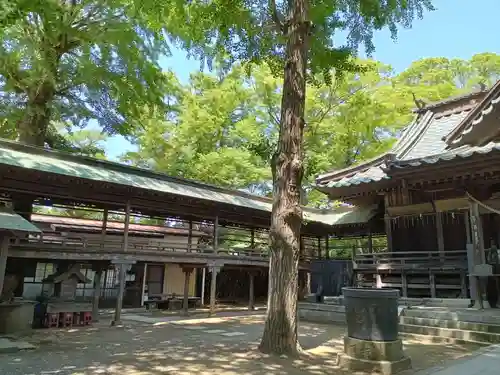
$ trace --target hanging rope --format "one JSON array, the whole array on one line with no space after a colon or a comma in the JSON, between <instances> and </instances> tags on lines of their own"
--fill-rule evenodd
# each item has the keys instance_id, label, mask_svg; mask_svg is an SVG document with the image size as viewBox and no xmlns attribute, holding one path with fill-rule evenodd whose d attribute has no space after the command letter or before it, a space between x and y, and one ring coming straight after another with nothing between
<instances>
[{"instance_id":1,"label":"hanging rope","mask_svg":"<svg viewBox=\"0 0 500 375\"><path fill-rule=\"evenodd\" d=\"M482 207L494 213L500 214L500 210L495 209L490 206L483 203L471 195L470 193L466 191L466 195L469 196L467 197Z\"/></svg>"}]
</instances>

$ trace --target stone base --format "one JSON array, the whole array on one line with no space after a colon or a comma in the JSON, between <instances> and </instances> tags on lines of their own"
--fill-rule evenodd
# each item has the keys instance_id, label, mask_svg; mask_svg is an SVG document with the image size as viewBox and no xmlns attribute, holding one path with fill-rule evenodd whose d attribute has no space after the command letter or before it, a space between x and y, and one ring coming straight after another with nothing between
<instances>
[{"instance_id":1,"label":"stone base","mask_svg":"<svg viewBox=\"0 0 500 375\"><path fill-rule=\"evenodd\" d=\"M411 360L408 356L398 361L391 362L389 361L376 361L353 358L344 354L340 356L340 361L339 365L343 368L353 372L358 371L367 372L369 373L376 372L380 373L384 375L391 375L407 369L411 368Z\"/></svg>"},{"instance_id":2,"label":"stone base","mask_svg":"<svg viewBox=\"0 0 500 375\"><path fill-rule=\"evenodd\" d=\"M387 342L377 341L366 341L345 336L344 339L344 354L340 356L340 366L352 371L379 372L385 375L391 375L404 370L411 368L411 359L403 354L403 348L401 340Z\"/></svg>"}]
</instances>

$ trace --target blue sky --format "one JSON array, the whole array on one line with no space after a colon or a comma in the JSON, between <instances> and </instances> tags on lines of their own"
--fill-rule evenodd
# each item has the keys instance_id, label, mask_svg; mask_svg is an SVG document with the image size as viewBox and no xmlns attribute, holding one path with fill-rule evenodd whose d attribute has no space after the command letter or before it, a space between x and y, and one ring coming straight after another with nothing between
<instances>
[{"instance_id":1,"label":"blue sky","mask_svg":"<svg viewBox=\"0 0 500 375\"><path fill-rule=\"evenodd\" d=\"M467 59L476 53L487 52L500 53L500 41L498 37L498 16L500 12L500 0L434 0L436 11L424 14L424 19L415 21L411 29L400 30L396 43L391 39L388 31L380 31L375 37L374 42L376 49L372 57L393 66L396 71L402 71L414 61L423 58L440 56L450 58L460 58ZM160 62L163 69L172 69L182 81L187 81L191 72L199 70L199 62L194 60L188 60L184 51L174 50L172 56L164 58ZM106 150L109 158L114 159L124 152L132 147L125 139L115 137L107 141Z\"/></svg>"}]
</instances>

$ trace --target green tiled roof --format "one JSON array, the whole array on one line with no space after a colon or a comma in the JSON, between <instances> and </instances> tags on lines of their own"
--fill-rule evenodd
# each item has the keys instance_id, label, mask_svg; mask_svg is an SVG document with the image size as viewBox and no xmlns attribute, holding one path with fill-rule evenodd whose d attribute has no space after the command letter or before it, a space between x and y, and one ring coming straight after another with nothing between
<instances>
[{"instance_id":1,"label":"green tiled roof","mask_svg":"<svg viewBox=\"0 0 500 375\"><path fill-rule=\"evenodd\" d=\"M6 208L0 208L0 231L28 232L33 233L38 233L42 231L38 228L30 222L14 212Z\"/></svg>"},{"instance_id":2,"label":"green tiled roof","mask_svg":"<svg viewBox=\"0 0 500 375\"><path fill-rule=\"evenodd\" d=\"M393 160L388 161L381 157L374 159L377 163L370 161L366 162L354 167L345 169L337 172L326 173L317 177L317 186L320 188L343 188L363 184L377 182L391 179L387 173L387 169L391 163L419 159L443 153L447 150L447 144L442 138L447 134L464 120L472 107L461 107L454 112L443 115L433 112L437 106L420 114L403 132L400 138L389 153L394 156Z\"/></svg>"},{"instance_id":3,"label":"green tiled roof","mask_svg":"<svg viewBox=\"0 0 500 375\"><path fill-rule=\"evenodd\" d=\"M272 200L237 191L221 188L192 181L172 177L147 170L86 157L81 157L19 144L15 142L0 140L0 164L91 180L100 181L193 198L269 212L272 210ZM367 214L357 214L358 210L366 210L352 207L350 216L342 210L324 211L304 208L304 219L308 221L317 222L329 225L335 225L352 224L353 218L364 218Z\"/></svg>"}]
</instances>

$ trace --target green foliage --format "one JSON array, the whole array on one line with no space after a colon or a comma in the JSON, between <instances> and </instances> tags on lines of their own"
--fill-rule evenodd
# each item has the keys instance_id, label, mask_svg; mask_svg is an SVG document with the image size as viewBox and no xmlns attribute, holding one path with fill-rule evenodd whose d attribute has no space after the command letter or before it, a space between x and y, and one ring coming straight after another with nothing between
<instances>
[{"instance_id":1,"label":"green foliage","mask_svg":"<svg viewBox=\"0 0 500 375\"><path fill-rule=\"evenodd\" d=\"M161 54L168 54L168 44L165 34L173 38L184 34L182 30L176 33L176 27L182 21L174 22L174 17L183 15L173 12L170 16L171 22L161 27L152 23L149 2L129 0L47 0L43 1L1 0L0 5L0 22L3 26L0 30L0 120L11 128L3 131L9 136L16 135L23 142L59 147L60 139L56 138L57 133L49 125L50 121L59 121L82 127L91 119L96 119L106 133L128 135L136 124L137 115L147 106L165 107L164 96L169 90L169 80L160 70L157 61ZM178 6L179 1L170 1L174 5Z\"/></svg>"},{"instance_id":2,"label":"green foliage","mask_svg":"<svg viewBox=\"0 0 500 375\"><path fill-rule=\"evenodd\" d=\"M225 74L220 72L216 75L195 73L187 85L182 85L177 81L171 84L171 111L165 116L150 117L151 110L144 113L143 128L133 137L139 151L126 154L125 159L135 164L153 168L170 174L234 188L246 188L257 194L270 195L270 160L276 146L280 120L282 84L280 76L275 76L267 66L255 66L248 78L239 65ZM344 168L379 155L390 148L398 131L411 121L414 104L412 93L418 98L430 102L479 88L478 81L491 85L500 75L500 55L484 53L473 56L470 60L450 60L443 58L429 58L416 61L406 70L397 74L387 65L371 60L360 60L355 63L363 68L363 73L347 73L330 84L311 85L307 88L304 138L305 160L304 187L309 205L319 207L331 206L325 195L313 189L315 176L328 170ZM461 69L447 69L453 65Z\"/></svg>"},{"instance_id":3,"label":"green foliage","mask_svg":"<svg viewBox=\"0 0 500 375\"><path fill-rule=\"evenodd\" d=\"M124 158L138 165L154 168L169 174L235 188L247 188L252 184L268 181L270 173L266 160L262 159L258 150L265 136L266 124L259 120L254 107L255 97L253 91L247 86L244 73L240 67L236 67L224 77L217 77L201 73L192 75L189 83L183 86L176 82L176 98L171 98L175 105L175 110L166 117L162 114L152 119L146 117L143 123L144 127L136 132L135 141L139 148L138 152L130 152Z\"/></svg>"},{"instance_id":4,"label":"green foliage","mask_svg":"<svg viewBox=\"0 0 500 375\"><path fill-rule=\"evenodd\" d=\"M291 14L295 1L253 0L213 0L208 2L204 0L191 0L189 8L189 22L205 32L205 48L201 49L192 48L193 53L207 57L209 64L214 56L224 56L229 66L232 62L242 61L260 64L265 61L275 74L282 74L287 57L285 47L292 30ZM333 73L340 74L360 68L350 58L357 53L358 46L363 45L369 53L375 49L372 40L375 31L387 27L396 39L398 24L408 28L415 17L422 17L424 11L434 9L430 0L391 0L387 1L369 0L341 0L337 1L307 0L305 19L312 37L307 46L309 51L308 68L311 80L318 74L323 75L326 82L330 82ZM335 37L342 32L348 33L347 42L342 46Z\"/></svg>"},{"instance_id":5,"label":"green foliage","mask_svg":"<svg viewBox=\"0 0 500 375\"><path fill-rule=\"evenodd\" d=\"M396 77L394 81L401 92L401 96L409 99L412 92L419 99L429 102L438 101L456 95L464 94L473 90L489 88L500 79L500 55L492 53L482 53L472 56L471 60L439 58L428 58L415 61L410 67Z\"/></svg>"}]
</instances>

